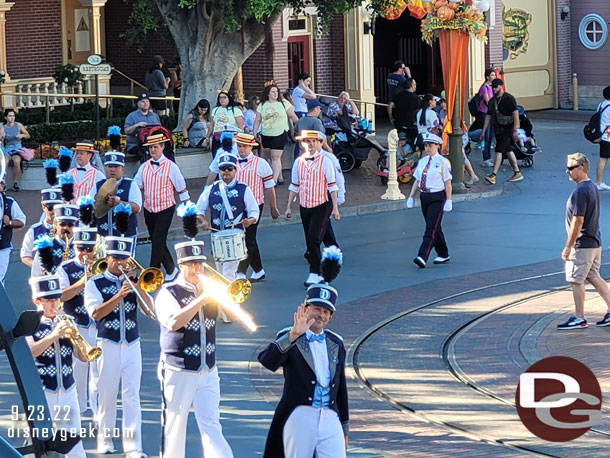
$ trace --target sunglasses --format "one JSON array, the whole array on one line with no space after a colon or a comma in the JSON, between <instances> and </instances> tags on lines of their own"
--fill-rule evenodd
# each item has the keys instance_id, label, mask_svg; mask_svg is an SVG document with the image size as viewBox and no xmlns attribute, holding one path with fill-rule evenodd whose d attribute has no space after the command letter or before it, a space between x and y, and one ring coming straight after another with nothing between
<instances>
[{"instance_id":1,"label":"sunglasses","mask_svg":"<svg viewBox=\"0 0 610 458\"><path fill-rule=\"evenodd\" d=\"M580 166L581 166L581 164L577 164L577 165L570 166L566 166L566 170L568 171L572 171Z\"/></svg>"},{"instance_id":2,"label":"sunglasses","mask_svg":"<svg viewBox=\"0 0 610 458\"><path fill-rule=\"evenodd\" d=\"M59 225L61 227L73 227L75 225L74 223L66 222L60 222Z\"/></svg>"},{"instance_id":3,"label":"sunglasses","mask_svg":"<svg viewBox=\"0 0 610 458\"><path fill-rule=\"evenodd\" d=\"M53 211L54 209L54 204L45 204L45 207L48 209L46 210Z\"/></svg>"},{"instance_id":4,"label":"sunglasses","mask_svg":"<svg viewBox=\"0 0 610 458\"><path fill-rule=\"evenodd\" d=\"M76 246L80 251L90 253L94 252L95 248L96 247L91 247L89 246L85 247L76 245Z\"/></svg>"},{"instance_id":5,"label":"sunglasses","mask_svg":"<svg viewBox=\"0 0 610 458\"><path fill-rule=\"evenodd\" d=\"M235 167L231 166L227 167L220 167L219 170L227 172L225 171L231 171L235 170Z\"/></svg>"}]
</instances>

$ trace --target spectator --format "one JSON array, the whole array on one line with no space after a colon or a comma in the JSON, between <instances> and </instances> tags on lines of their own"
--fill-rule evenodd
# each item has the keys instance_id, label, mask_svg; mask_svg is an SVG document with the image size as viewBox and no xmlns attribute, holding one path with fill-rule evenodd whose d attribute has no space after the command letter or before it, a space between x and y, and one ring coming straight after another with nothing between
<instances>
[{"instance_id":1,"label":"spectator","mask_svg":"<svg viewBox=\"0 0 610 458\"><path fill-rule=\"evenodd\" d=\"M213 130L212 151L213 156L215 156L216 152L221 145L220 138L225 125L229 125L240 131L244 129L243 113L238 107L231 94L226 90L218 90L217 104L212 111Z\"/></svg>"},{"instance_id":2,"label":"spectator","mask_svg":"<svg viewBox=\"0 0 610 458\"><path fill-rule=\"evenodd\" d=\"M328 129L339 131L340 129L336 121L338 117L343 115L343 109L345 109L348 115L360 116L357 106L350 100L350 96L348 92L342 91L335 102L330 103L327 111L327 115L324 119L324 126ZM300 129L296 130L300 132Z\"/></svg>"},{"instance_id":3,"label":"spectator","mask_svg":"<svg viewBox=\"0 0 610 458\"><path fill-rule=\"evenodd\" d=\"M392 113L391 121L399 132L404 131L407 135L409 143L413 146L416 138L418 134L418 130L416 124L416 115L421 106L421 101L419 97L416 93L416 81L412 78L407 78L404 83L405 91L399 92L390 104L390 108Z\"/></svg>"},{"instance_id":4,"label":"spectator","mask_svg":"<svg viewBox=\"0 0 610 458\"><path fill-rule=\"evenodd\" d=\"M307 115L299 119L296 124L295 127L296 132L300 132L304 130L308 130L317 131L321 133L325 133L325 129L322 122L319 118L323 107L323 104L316 99L308 101L307 106L308 110ZM301 147L301 143L297 141L295 144L294 156L295 160L305 149ZM326 138L323 142L323 149L332 152L332 148L328 144Z\"/></svg>"},{"instance_id":5,"label":"spectator","mask_svg":"<svg viewBox=\"0 0 610 458\"><path fill-rule=\"evenodd\" d=\"M308 73L304 72L299 75L298 85L292 90L292 99L295 113L299 119L307 114L307 101L316 98L316 94L311 89L311 77Z\"/></svg>"},{"instance_id":6,"label":"spectator","mask_svg":"<svg viewBox=\"0 0 610 458\"><path fill-rule=\"evenodd\" d=\"M610 109L606 109L610 106L610 86L607 86L603 91L604 100L598 105L598 111L602 111L600 122L600 130L603 132L600 143L600 158L597 165L596 174L596 183L599 190L606 190L610 189L610 186L603 182L603 176L607 163L610 158Z\"/></svg>"},{"instance_id":7,"label":"spectator","mask_svg":"<svg viewBox=\"0 0 610 458\"><path fill-rule=\"evenodd\" d=\"M147 93L138 95L137 102L138 109L130 113L125 120L124 127L124 131L126 135L126 147L128 153L136 155L142 162L146 160L146 149L142 147L138 137L141 129L145 127L161 125L159 116L151 110L151 102Z\"/></svg>"},{"instance_id":8,"label":"spectator","mask_svg":"<svg viewBox=\"0 0 610 458\"><path fill-rule=\"evenodd\" d=\"M511 148L511 141L517 142L518 136L518 130L520 126L519 114L515 98L511 94L504 92L503 81L497 78L492 81L492 88L494 95L489 105L489 108L481 136L484 138L487 128L494 128L496 139L495 156L492 174L486 176L485 179L489 184L496 185L496 176L504 157L507 157L513 169L514 175L506 181L515 182L523 180L515 155Z\"/></svg>"},{"instance_id":9,"label":"spectator","mask_svg":"<svg viewBox=\"0 0 610 458\"><path fill-rule=\"evenodd\" d=\"M493 97L492 81L496 78L496 72L491 68L485 70L485 81L481 86L478 93L481 100L479 107L479 111L475 119L475 130L483 127L488 110L489 103ZM491 159L491 145L495 137L494 133L494 129L488 129L484 138L479 139L484 141L482 155L483 153L483 166L492 167L494 162Z\"/></svg>"},{"instance_id":10,"label":"spectator","mask_svg":"<svg viewBox=\"0 0 610 458\"><path fill-rule=\"evenodd\" d=\"M421 134L427 132L429 132L432 127L439 125L439 120L437 115L434 109L436 106L436 100L433 95L428 93L422 99L422 108L416 113L417 125L418 133Z\"/></svg>"},{"instance_id":11,"label":"spectator","mask_svg":"<svg viewBox=\"0 0 610 458\"><path fill-rule=\"evenodd\" d=\"M176 57L175 67L170 70L171 83L173 90L173 96L178 99L180 99L181 95L182 84L181 75L182 69L180 57ZM173 105L174 112L178 112L180 100L174 100Z\"/></svg>"},{"instance_id":12,"label":"spectator","mask_svg":"<svg viewBox=\"0 0 610 458\"><path fill-rule=\"evenodd\" d=\"M30 139L30 135L24 126L15 120L16 114L13 109L7 109L5 112L6 124L0 127L0 143L4 144L6 166L8 168L12 163L13 167L13 185L12 189L16 192L20 191L18 184L21 173L22 158L19 153L22 148L21 139Z\"/></svg>"},{"instance_id":13,"label":"spectator","mask_svg":"<svg viewBox=\"0 0 610 458\"><path fill-rule=\"evenodd\" d=\"M273 170L273 178L278 185L283 184L281 158L287 139L289 128L288 120L297 121L297 117L291 104L283 99L279 89L275 82L272 82L267 84L262 94L261 102L257 108L257 113L253 128L256 132L259 126L261 127L260 142L264 156L270 159L270 163Z\"/></svg>"},{"instance_id":14,"label":"spectator","mask_svg":"<svg viewBox=\"0 0 610 458\"><path fill-rule=\"evenodd\" d=\"M164 75L163 71L164 61L162 57L158 55L155 55L152 60L151 65L148 70L145 77L145 83L148 89L149 96L154 97L166 97L166 91L169 86L171 78ZM151 102L154 112L158 115L164 114L167 108L167 104L165 100L152 100Z\"/></svg>"},{"instance_id":15,"label":"spectator","mask_svg":"<svg viewBox=\"0 0 610 458\"><path fill-rule=\"evenodd\" d=\"M388 89L388 101L392 101L398 93L404 90L403 84L407 78L411 78L411 73L409 67L406 66L402 60L398 60L393 63L392 68L392 72L388 75L386 80ZM391 119L391 113L389 113L390 117Z\"/></svg>"},{"instance_id":16,"label":"spectator","mask_svg":"<svg viewBox=\"0 0 610 458\"><path fill-rule=\"evenodd\" d=\"M260 98L257 96L253 96L248 99L248 101L246 105L246 109L243 116L244 116L245 132L257 136L260 132L260 127L258 132L253 132L254 128L254 122L256 118L256 110L260 102Z\"/></svg>"},{"instance_id":17,"label":"spectator","mask_svg":"<svg viewBox=\"0 0 610 458\"><path fill-rule=\"evenodd\" d=\"M212 119L210 113L210 105L207 99L201 99L190 113L184 118L182 126L182 133L185 140L183 146L209 148L213 129Z\"/></svg>"}]
</instances>

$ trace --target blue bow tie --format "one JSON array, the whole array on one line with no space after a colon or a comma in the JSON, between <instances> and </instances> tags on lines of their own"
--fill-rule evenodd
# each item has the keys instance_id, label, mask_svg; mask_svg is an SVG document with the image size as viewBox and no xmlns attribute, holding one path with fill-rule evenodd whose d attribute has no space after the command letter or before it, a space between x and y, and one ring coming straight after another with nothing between
<instances>
[{"instance_id":1,"label":"blue bow tie","mask_svg":"<svg viewBox=\"0 0 610 458\"><path fill-rule=\"evenodd\" d=\"M159 166L160 163L157 161L151 161L151 164L154 165Z\"/></svg>"},{"instance_id":2,"label":"blue bow tie","mask_svg":"<svg viewBox=\"0 0 610 458\"><path fill-rule=\"evenodd\" d=\"M312 161L316 158L314 157L309 157L305 159L308 161Z\"/></svg>"},{"instance_id":3,"label":"blue bow tie","mask_svg":"<svg viewBox=\"0 0 610 458\"><path fill-rule=\"evenodd\" d=\"M247 163L248 161L248 159L239 159L239 161L238 159L239 163Z\"/></svg>"},{"instance_id":4,"label":"blue bow tie","mask_svg":"<svg viewBox=\"0 0 610 458\"><path fill-rule=\"evenodd\" d=\"M325 335L326 334L322 333L317 335L315 334L313 334L308 337L308 341L311 342L316 342L314 341L323 342L325 341Z\"/></svg>"},{"instance_id":5,"label":"blue bow tie","mask_svg":"<svg viewBox=\"0 0 610 458\"><path fill-rule=\"evenodd\" d=\"M86 171L86 168L78 167L77 166L77 171Z\"/></svg>"}]
</instances>

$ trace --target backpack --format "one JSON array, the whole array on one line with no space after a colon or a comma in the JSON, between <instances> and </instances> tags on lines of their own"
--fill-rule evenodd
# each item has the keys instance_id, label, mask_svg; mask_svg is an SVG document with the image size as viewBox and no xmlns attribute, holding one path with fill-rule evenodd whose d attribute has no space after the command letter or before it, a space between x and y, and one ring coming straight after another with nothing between
<instances>
[{"instance_id":1,"label":"backpack","mask_svg":"<svg viewBox=\"0 0 610 458\"><path fill-rule=\"evenodd\" d=\"M147 126L142 128L138 134L138 138L141 146L145 143L148 136L163 133L168 139L169 137L169 142L165 142L165 146L163 154L169 159L175 163L174 144L173 139L171 134L168 129L163 126L159 125L153 126Z\"/></svg>"},{"instance_id":2,"label":"backpack","mask_svg":"<svg viewBox=\"0 0 610 458\"><path fill-rule=\"evenodd\" d=\"M470 113L473 117L477 117L480 111L479 109L481 102L481 97L478 92L469 100L468 101L468 108Z\"/></svg>"},{"instance_id":3,"label":"backpack","mask_svg":"<svg viewBox=\"0 0 610 458\"><path fill-rule=\"evenodd\" d=\"M584 138L593 143L599 143L604 132L608 126L604 129L600 129L601 119L602 114L610 105L607 105L601 110L596 111L591 117L587 124L583 129Z\"/></svg>"}]
</instances>

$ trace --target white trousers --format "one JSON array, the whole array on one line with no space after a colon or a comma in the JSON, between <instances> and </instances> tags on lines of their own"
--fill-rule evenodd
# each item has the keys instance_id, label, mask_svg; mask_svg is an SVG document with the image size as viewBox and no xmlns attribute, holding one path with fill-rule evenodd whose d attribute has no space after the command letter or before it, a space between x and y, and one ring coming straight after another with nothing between
<instances>
[{"instance_id":1,"label":"white trousers","mask_svg":"<svg viewBox=\"0 0 610 458\"><path fill-rule=\"evenodd\" d=\"M234 281L236 276L238 265L239 265L239 261L220 262L216 261L216 269L225 277L230 281Z\"/></svg>"},{"instance_id":2,"label":"white trousers","mask_svg":"<svg viewBox=\"0 0 610 458\"><path fill-rule=\"evenodd\" d=\"M94 418L97 410L97 382L98 376L97 361L91 363L83 362L75 358L73 375L76 383L76 388L78 395L78 400L80 407L80 412L83 413L87 410L87 397L89 397L89 402ZM97 329L93 323L87 328L77 325L77 329L91 346L96 346Z\"/></svg>"},{"instance_id":3,"label":"white trousers","mask_svg":"<svg viewBox=\"0 0 610 458\"><path fill-rule=\"evenodd\" d=\"M283 435L285 458L311 458L315 454L315 458L346 458L345 442L343 430L337 414L334 410L317 408L309 406L298 406L290 415L284 426Z\"/></svg>"},{"instance_id":4,"label":"white trousers","mask_svg":"<svg viewBox=\"0 0 610 458\"><path fill-rule=\"evenodd\" d=\"M8 248L0 250L0 280L4 285L5 278L10 260L11 250L11 248Z\"/></svg>"},{"instance_id":5,"label":"white trousers","mask_svg":"<svg viewBox=\"0 0 610 458\"><path fill-rule=\"evenodd\" d=\"M99 378L98 383L98 406L97 410L98 432L98 446L112 446L113 431L116 425L117 397L120 383L122 389L121 393L123 414L122 423L123 452L142 451L141 425L142 419L140 401L140 390L142 367L140 340L130 344L124 343L119 344L98 339L97 344L102 350L102 355L98 361Z\"/></svg>"},{"instance_id":6,"label":"white trousers","mask_svg":"<svg viewBox=\"0 0 610 458\"><path fill-rule=\"evenodd\" d=\"M55 427L79 434L81 426L80 411L76 388L73 386L67 391L60 389L55 392L44 390L51 418ZM69 458L86 458L86 453L81 439L66 456Z\"/></svg>"},{"instance_id":7,"label":"white trousers","mask_svg":"<svg viewBox=\"0 0 610 458\"><path fill-rule=\"evenodd\" d=\"M193 408L201 438L204 458L234 458L230 447L222 433L219 409L220 395L218 371L216 367L209 372L204 368L199 372L182 371L170 369L160 361L158 374L161 382L162 396L162 434L161 457L184 458L187 424L190 408Z\"/></svg>"}]
</instances>

